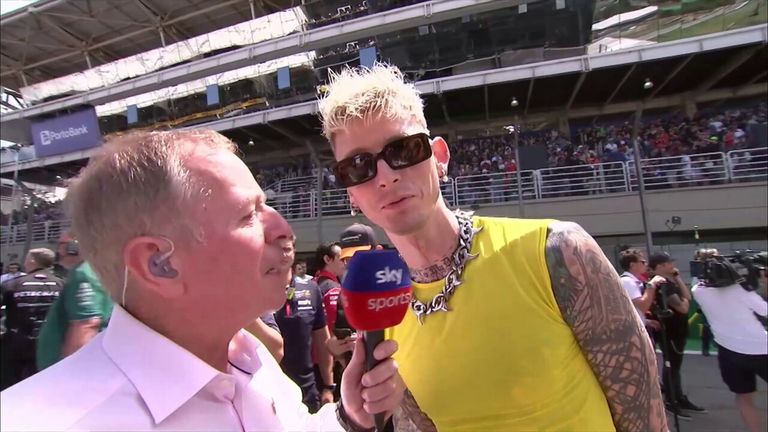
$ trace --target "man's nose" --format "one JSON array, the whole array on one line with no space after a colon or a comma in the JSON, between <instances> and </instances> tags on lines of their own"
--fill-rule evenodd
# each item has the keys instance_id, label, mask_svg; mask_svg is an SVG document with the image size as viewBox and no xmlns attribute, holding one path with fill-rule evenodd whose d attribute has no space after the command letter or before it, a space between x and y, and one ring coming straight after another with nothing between
<instances>
[{"instance_id":1,"label":"man's nose","mask_svg":"<svg viewBox=\"0 0 768 432\"><path fill-rule=\"evenodd\" d=\"M389 187L400 180L400 175L397 170L393 170L383 159L377 160L377 174L376 178L377 186L381 188Z\"/></svg>"},{"instance_id":2,"label":"man's nose","mask_svg":"<svg viewBox=\"0 0 768 432\"><path fill-rule=\"evenodd\" d=\"M264 227L265 243L274 243L280 240L291 240L291 244L294 238L294 234L289 224L279 213L269 206L264 206L264 210L261 215L262 215L261 220Z\"/></svg>"}]
</instances>

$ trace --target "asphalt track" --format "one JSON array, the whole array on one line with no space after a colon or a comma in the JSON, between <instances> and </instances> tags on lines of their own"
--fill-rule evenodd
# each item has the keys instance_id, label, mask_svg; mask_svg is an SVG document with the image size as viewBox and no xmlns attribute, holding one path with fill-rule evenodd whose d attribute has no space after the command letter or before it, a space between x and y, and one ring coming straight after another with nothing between
<instances>
[{"instance_id":1,"label":"asphalt track","mask_svg":"<svg viewBox=\"0 0 768 432\"><path fill-rule=\"evenodd\" d=\"M699 354L686 354L683 361L682 370L683 389L692 402L707 409L709 413L699 414L692 414L693 418L691 421L680 421L680 432L712 431L725 432L746 430L742 422L734 403L734 396L721 380L718 367L716 354L713 352L712 356L706 357ZM768 413L768 392L766 383L758 378L758 389L755 401L757 406L762 408L764 427ZM675 432L673 419L669 416L669 422L670 430Z\"/></svg>"}]
</instances>

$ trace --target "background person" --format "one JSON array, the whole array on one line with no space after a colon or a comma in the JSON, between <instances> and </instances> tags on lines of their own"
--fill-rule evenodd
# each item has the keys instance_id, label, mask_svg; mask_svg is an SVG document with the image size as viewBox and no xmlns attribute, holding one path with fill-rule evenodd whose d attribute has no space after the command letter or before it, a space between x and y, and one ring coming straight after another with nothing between
<instances>
[{"instance_id":1,"label":"background person","mask_svg":"<svg viewBox=\"0 0 768 432\"><path fill-rule=\"evenodd\" d=\"M25 268L29 273L0 284L0 302L5 308L7 332L3 339L2 360L2 382L0 386L3 390L34 374L37 370L35 356L37 339L49 309L59 296L64 282L53 274L53 267L55 255L53 251L45 248L29 250L25 262Z\"/></svg>"},{"instance_id":2,"label":"background person","mask_svg":"<svg viewBox=\"0 0 768 432\"><path fill-rule=\"evenodd\" d=\"M692 289L693 295L708 318L718 349L718 363L723 381L735 395L735 402L744 423L751 432L765 431L765 426L761 425L761 413L765 411L756 407L753 400L756 389L756 377L760 377L763 381L768 381L768 334L765 328L755 316L768 317L768 303L756 293L747 291L737 281L721 286L709 280L700 280ZM706 261L719 255L716 250L707 250L700 253L699 260Z\"/></svg>"},{"instance_id":3,"label":"background person","mask_svg":"<svg viewBox=\"0 0 768 432\"><path fill-rule=\"evenodd\" d=\"M298 260L293 264L294 283L299 285L308 283L314 278L310 275L306 275L307 268L307 264L305 260Z\"/></svg>"},{"instance_id":4,"label":"background person","mask_svg":"<svg viewBox=\"0 0 768 432\"><path fill-rule=\"evenodd\" d=\"M315 253L315 261L317 269L314 280L323 296L331 289L340 287L340 279L344 273L346 268L344 261L341 257L341 247L336 243L330 243L328 244L322 244L317 247Z\"/></svg>"},{"instance_id":5,"label":"background person","mask_svg":"<svg viewBox=\"0 0 768 432\"><path fill-rule=\"evenodd\" d=\"M659 319L663 324L667 343L662 347L665 358L665 365L662 375L662 380L665 391L666 406L669 411L684 420L691 420L689 412L706 413L705 409L692 403L684 393L682 386L681 371L688 334L688 314L692 297L688 288L682 280L673 260L666 252L658 252L650 255L648 264L654 275L663 277L665 281L658 285L657 310L663 310L667 308L671 313L669 317ZM661 342L660 337L656 340Z\"/></svg>"},{"instance_id":6,"label":"background person","mask_svg":"<svg viewBox=\"0 0 768 432\"><path fill-rule=\"evenodd\" d=\"M85 262L80 253L79 243L71 234L65 233L60 241L59 250L60 263L67 271L64 287L59 297L49 310L47 318L40 331L40 336L37 342L37 369L42 370L77 351L90 341L100 332L106 328L112 313L113 301L103 287L99 277L89 263Z\"/></svg>"},{"instance_id":7,"label":"background person","mask_svg":"<svg viewBox=\"0 0 768 432\"><path fill-rule=\"evenodd\" d=\"M301 389L304 403L312 414L317 412L321 406L334 401L335 381L333 377L333 359L326 346L329 335L322 303L322 298L318 286L312 281L296 285L295 278L291 278L293 285L288 287L286 299L282 307L275 312L275 319L283 336L285 354L280 364L283 370Z\"/></svg>"},{"instance_id":8,"label":"background person","mask_svg":"<svg viewBox=\"0 0 768 432\"><path fill-rule=\"evenodd\" d=\"M660 330L660 323L655 320L646 318L656 297L658 284L665 280L661 277L654 277L651 281L647 283L643 281L644 277L648 270L647 261L641 252L636 249L629 249L621 252L619 262L623 272L620 276L621 283L635 307L643 323L649 328L656 331Z\"/></svg>"},{"instance_id":9,"label":"background person","mask_svg":"<svg viewBox=\"0 0 768 432\"><path fill-rule=\"evenodd\" d=\"M334 357L334 375L339 376L350 360L357 336L356 331L347 321L343 305L340 301L341 287L335 286L327 291L323 298L324 307L326 314L330 337L327 343L328 349ZM346 267L348 262L356 252L379 248L373 229L366 225L355 223L342 231L339 242L340 252L340 258Z\"/></svg>"},{"instance_id":10,"label":"background person","mask_svg":"<svg viewBox=\"0 0 768 432\"><path fill-rule=\"evenodd\" d=\"M0 275L0 284L4 283L7 281L24 275L25 273L21 271L21 265L17 262L11 262L8 266L4 274Z\"/></svg>"}]
</instances>

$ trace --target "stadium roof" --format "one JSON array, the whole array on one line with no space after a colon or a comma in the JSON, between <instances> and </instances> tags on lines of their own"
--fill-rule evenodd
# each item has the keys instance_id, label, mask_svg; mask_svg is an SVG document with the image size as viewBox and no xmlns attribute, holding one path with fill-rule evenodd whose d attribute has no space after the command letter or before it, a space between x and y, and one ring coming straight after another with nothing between
<instances>
[{"instance_id":1,"label":"stadium roof","mask_svg":"<svg viewBox=\"0 0 768 432\"><path fill-rule=\"evenodd\" d=\"M171 44L291 7L292 0L131 0L41 0L31 5L3 15L0 19L3 37L0 41L0 75L4 86L14 89L88 69L95 66Z\"/></svg>"}]
</instances>

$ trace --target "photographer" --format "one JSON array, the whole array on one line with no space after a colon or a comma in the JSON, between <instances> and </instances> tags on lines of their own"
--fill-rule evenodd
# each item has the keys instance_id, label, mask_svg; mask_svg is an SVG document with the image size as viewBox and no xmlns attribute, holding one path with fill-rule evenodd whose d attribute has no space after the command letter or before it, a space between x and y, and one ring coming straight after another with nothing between
<instances>
[{"instance_id":1,"label":"photographer","mask_svg":"<svg viewBox=\"0 0 768 432\"><path fill-rule=\"evenodd\" d=\"M667 279L658 285L658 293L655 304L655 313L662 323L662 331L666 333L666 338L656 338L662 342L662 351L665 358L665 365L662 377L667 410L684 420L690 420L691 416L686 411L703 413L707 410L692 403L683 392L681 381L681 370L688 331L688 313L690 306L691 295L672 259L669 255L663 252L653 253L649 258L649 267L655 275Z\"/></svg>"},{"instance_id":2,"label":"photographer","mask_svg":"<svg viewBox=\"0 0 768 432\"><path fill-rule=\"evenodd\" d=\"M692 274L701 280L692 290L696 300L708 318L715 340L718 345L718 363L723 381L735 395L736 405L745 424L751 432L762 431L759 411L753 403L753 395L756 390L756 375L766 382L768 371L768 334L755 315L766 317L768 313L768 303L756 293L748 291L741 285L742 279L728 260L718 254L716 250L698 251L700 264L692 262Z\"/></svg>"},{"instance_id":3,"label":"photographer","mask_svg":"<svg viewBox=\"0 0 768 432\"><path fill-rule=\"evenodd\" d=\"M656 331L660 330L660 322L646 318L646 314L650 311L656 297L658 285L667 280L660 276L656 276L649 282L644 282L644 275L648 270L647 262L642 253L636 249L628 249L621 252L619 262L623 272L620 276L621 283L639 314L641 320L650 331Z\"/></svg>"}]
</instances>

